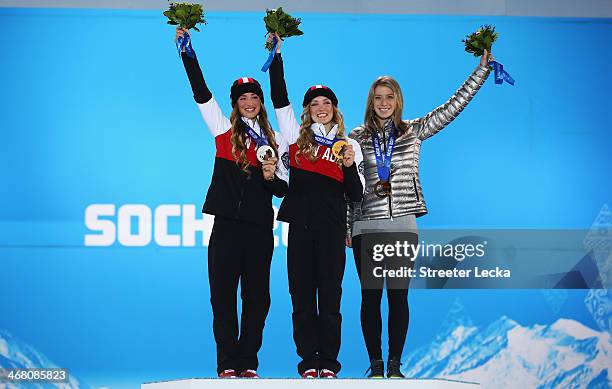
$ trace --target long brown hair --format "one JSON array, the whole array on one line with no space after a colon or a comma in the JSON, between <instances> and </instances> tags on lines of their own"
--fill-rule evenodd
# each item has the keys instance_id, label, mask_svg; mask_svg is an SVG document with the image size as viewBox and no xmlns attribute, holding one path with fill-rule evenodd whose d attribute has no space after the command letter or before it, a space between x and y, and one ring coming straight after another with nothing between
<instances>
[{"instance_id":1,"label":"long brown hair","mask_svg":"<svg viewBox=\"0 0 612 389\"><path fill-rule=\"evenodd\" d=\"M372 84L369 90L366 105L364 124L365 128L371 131L375 131L379 127L376 118L376 114L374 108L374 99L376 86L384 86L390 88L394 94L396 103L394 112L392 118L395 127L399 133L398 136L405 134L409 129L407 124L402 120L403 104L403 95L398 82L393 78L389 76L379 76Z\"/></svg>"},{"instance_id":2,"label":"long brown hair","mask_svg":"<svg viewBox=\"0 0 612 389\"><path fill-rule=\"evenodd\" d=\"M313 122L310 113L310 103L304 109L301 115L301 125L297 142L298 150L295 159L299 164L298 155L302 154L312 162L314 162L317 158L315 153L318 145L315 140L314 133L311 129ZM337 124L338 128L336 137L343 139L345 138L345 126L343 116L340 110L333 104L333 115L332 122Z\"/></svg>"},{"instance_id":3,"label":"long brown hair","mask_svg":"<svg viewBox=\"0 0 612 389\"><path fill-rule=\"evenodd\" d=\"M246 125L241 118L238 106L236 103L230 115L230 120L232 127L232 134L230 139L232 146L232 153L237 163L245 173L249 173L249 162L246 155L246 140L249 136L246 131ZM269 144L274 150L276 155L278 156L278 150L274 133L268 119L267 113L263 102L260 103L260 110L257 119L258 123L264 134Z\"/></svg>"}]
</instances>

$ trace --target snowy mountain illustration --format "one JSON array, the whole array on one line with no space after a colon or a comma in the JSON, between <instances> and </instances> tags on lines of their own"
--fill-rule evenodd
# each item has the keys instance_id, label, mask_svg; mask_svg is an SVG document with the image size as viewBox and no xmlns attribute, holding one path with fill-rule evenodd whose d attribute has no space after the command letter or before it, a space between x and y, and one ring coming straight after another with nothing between
<instances>
[{"instance_id":1,"label":"snowy mountain illustration","mask_svg":"<svg viewBox=\"0 0 612 389\"><path fill-rule=\"evenodd\" d=\"M5 330L0 329L0 368L57 368L58 366L50 361L49 359L32 347L17 340ZM29 383L25 384L9 383L4 383L0 382L0 389L16 389L21 387L36 388L53 388L68 389L89 388L80 383L74 376L70 376L68 382L62 383L51 383L39 384Z\"/></svg>"},{"instance_id":2,"label":"snowy mountain illustration","mask_svg":"<svg viewBox=\"0 0 612 389\"><path fill-rule=\"evenodd\" d=\"M534 325L530 327L524 327L504 315L485 328L474 326L466 313L461 310L460 304L455 303L453 320L447 320L441 330L433 341L410 354L404 363L405 373L408 377L428 378L444 378L481 383L483 388L522 388L612 388L608 370L612 365L612 340L609 333L595 331L574 320L560 319L550 325Z\"/></svg>"}]
</instances>

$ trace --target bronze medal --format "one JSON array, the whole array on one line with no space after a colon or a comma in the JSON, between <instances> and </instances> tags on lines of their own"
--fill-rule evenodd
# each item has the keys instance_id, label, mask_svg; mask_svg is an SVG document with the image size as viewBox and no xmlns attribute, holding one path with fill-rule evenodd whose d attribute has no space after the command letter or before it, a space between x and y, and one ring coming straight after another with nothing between
<instances>
[{"instance_id":1,"label":"bronze medal","mask_svg":"<svg viewBox=\"0 0 612 389\"><path fill-rule=\"evenodd\" d=\"M333 155L338 159L343 159L343 155L347 145L347 142L344 140L337 140L337 141L333 143L332 147L331 147Z\"/></svg>"},{"instance_id":2,"label":"bronze medal","mask_svg":"<svg viewBox=\"0 0 612 389\"><path fill-rule=\"evenodd\" d=\"M391 195L391 186L390 182L386 181L378 181L374 186L374 193L379 197L383 198Z\"/></svg>"}]
</instances>

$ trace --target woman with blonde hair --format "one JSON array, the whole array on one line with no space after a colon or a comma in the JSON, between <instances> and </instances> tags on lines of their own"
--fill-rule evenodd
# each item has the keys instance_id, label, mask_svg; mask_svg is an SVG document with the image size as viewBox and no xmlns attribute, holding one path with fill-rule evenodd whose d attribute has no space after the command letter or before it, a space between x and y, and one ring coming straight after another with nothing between
<instances>
[{"instance_id":1,"label":"woman with blonde hair","mask_svg":"<svg viewBox=\"0 0 612 389\"><path fill-rule=\"evenodd\" d=\"M298 373L304 378L336 378L341 366L337 359L341 341L341 316L340 312L341 288L345 265L346 203L345 196L354 201L360 201L363 193L363 177L358 172L357 167L362 158L359 146L355 141L345 138L343 117L338 107L338 100L335 94L328 86L314 85L306 91L302 104L301 123L298 123L288 98L280 49L280 38L279 45L270 68L270 79L272 100L284 144L288 146L288 151L281 155L282 169L290 172L288 192L281 205L277 219L289 223L287 264L288 268L289 287L293 306L293 332L298 354L302 359L298 365Z\"/></svg>"},{"instance_id":2,"label":"woman with blonde hair","mask_svg":"<svg viewBox=\"0 0 612 389\"><path fill-rule=\"evenodd\" d=\"M223 113L207 86L196 57L190 58L183 50L182 59L199 110L208 128L215 139L216 151L213 174L202 212L216 216L208 245L208 274L213 314L213 330L217 348L217 373L220 378L258 378L257 370L258 364L257 354L261 346L263 329L270 305L269 281L273 246L273 222L272 195L283 197L287 190L287 183L276 175L277 155L284 150L277 147L274 133L267 118L261 86L255 79L247 77L238 78L232 85L230 92L232 111L229 120ZM239 281L241 288L242 309L239 327L237 315L237 291ZM176 31L176 38L188 38L188 30L179 27Z\"/></svg>"},{"instance_id":3,"label":"woman with blonde hair","mask_svg":"<svg viewBox=\"0 0 612 389\"><path fill-rule=\"evenodd\" d=\"M370 378L383 378L385 374L381 343L382 322L380 309L383 288L387 288L389 349L387 372L387 378L404 378L399 367L409 323L408 294L409 278L374 277L373 269L381 263L375 262L371 251L374 244L393 244L400 241L416 247L418 240L416 218L425 215L427 211L418 174L421 142L436 134L458 116L484 83L490 72L488 64L489 54L485 51L480 63L463 84L448 101L423 117L412 120L402 120L403 98L400 86L395 79L385 76L377 78L370 87L367 100L364 124L350 132L349 137L357 141L361 147L364 157L362 169L366 181L363 202L350 202L348 209L346 246L352 246L356 265L361 284L362 301L361 306L361 325L370 361ZM387 269L397 269L414 266L413 257L391 257L382 262Z\"/></svg>"}]
</instances>

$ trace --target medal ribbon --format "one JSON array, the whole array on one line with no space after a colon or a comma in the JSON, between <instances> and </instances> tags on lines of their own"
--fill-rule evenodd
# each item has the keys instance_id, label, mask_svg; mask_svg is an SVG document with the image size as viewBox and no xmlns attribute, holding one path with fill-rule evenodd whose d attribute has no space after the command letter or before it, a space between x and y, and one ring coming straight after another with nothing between
<instances>
[{"instance_id":1,"label":"medal ribbon","mask_svg":"<svg viewBox=\"0 0 612 389\"><path fill-rule=\"evenodd\" d=\"M246 123L245 124L247 128L246 130L248 135L256 142L257 146L257 147L261 147L263 145L268 145L268 141L267 138L256 133L257 132Z\"/></svg>"},{"instance_id":2,"label":"medal ribbon","mask_svg":"<svg viewBox=\"0 0 612 389\"><path fill-rule=\"evenodd\" d=\"M492 61L488 63L493 67L495 84L503 84L504 81L511 85L514 85L515 81L504 68L502 64L496 61Z\"/></svg>"},{"instance_id":3,"label":"medal ribbon","mask_svg":"<svg viewBox=\"0 0 612 389\"><path fill-rule=\"evenodd\" d=\"M273 61L276 51L278 43L277 37L273 37L273 47L268 58L264 64L261 69L262 72L267 72Z\"/></svg>"},{"instance_id":4,"label":"medal ribbon","mask_svg":"<svg viewBox=\"0 0 612 389\"><path fill-rule=\"evenodd\" d=\"M315 141L320 145L326 146L328 147L332 147L335 142L342 139L338 138L334 138L333 140L328 138L317 135L314 135Z\"/></svg>"},{"instance_id":5,"label":"medal ribbon","mask_svg":"<svg viewBox=\"0 0 612 389\"><path fill-rule=\"evenodd\" d=\"M195 52L193 49L191 42L190 36L191 35L187 34L183 36L179 36L176 43L177 49L180 57L182 51L184 48L187 56L187 57L191 58L195 58Z\"/></svg>"},{"instance_id":6,"label":"medal ribbon","mask_svg":"<svg viewBox=\"0 0 612 389\"><path fill-rule=\"evenodd\" d=\"M391 158L395 143L395 132L396 131L392 130L389 137L385 153L386 154L382 155L380 139L375 131L372 135L372 140L376 159L377 169L378 175L381 181L389 182L391 163Z\"/></svg>"}]
</instances>

